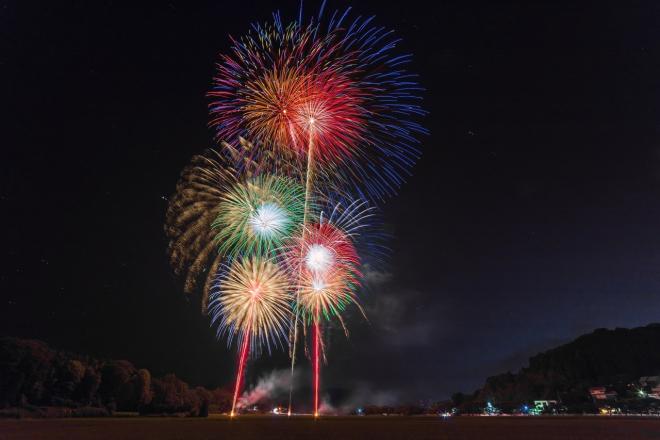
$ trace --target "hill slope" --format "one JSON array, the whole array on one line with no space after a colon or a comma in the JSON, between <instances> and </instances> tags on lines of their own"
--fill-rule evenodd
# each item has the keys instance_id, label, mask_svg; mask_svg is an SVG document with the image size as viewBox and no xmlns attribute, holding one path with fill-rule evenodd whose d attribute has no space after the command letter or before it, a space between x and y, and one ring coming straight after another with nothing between
<instances>
[{"instance_id":1,"label":"hill slope","mask_svg":"<svg viewBox=\"0 0 660 440\"><path fill-rule=\"evenodd\" d=\"M528 367L522 369L515 374L509 372L488 378L483 388L475 392L470 401L482 402L488 400L503 402L527 402L538 399L562 400L566 403L589 401L588 388L596 386L609 386L620 392L625 392L628 384L635 382L642 376L657 375L660 371L660 324L651 324L647 326L629 329L619 328L613 330L598 329L591 333L581 336L569 343L536 355L530 358Z\"/></svg>"}]
</instances>

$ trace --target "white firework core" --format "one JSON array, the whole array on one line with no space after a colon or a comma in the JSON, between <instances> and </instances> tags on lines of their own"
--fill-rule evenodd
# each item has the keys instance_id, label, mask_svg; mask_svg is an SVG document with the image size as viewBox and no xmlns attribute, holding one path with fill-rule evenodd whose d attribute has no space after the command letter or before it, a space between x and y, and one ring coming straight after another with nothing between
<instances>
[{"instance_id":1,"label":"white firework core","mask_svg":"<svg viewBox=\"0 0 660 440\"><path fill-rule=\"evenodd\" d=\"M311 244L305 257L306 264L309 270L321 274L326 272L331 267L334 262L334 256L331 250L324 246L319 244Z\"/></svg>"},{"instance_id":2,"label":"white firework core","mask_svg":"<svg viewBox=\"0 0 660 440\"><path fill-rule=\"evenodd\" d=\"M248 221L252 229L255 234L265 238L269 238L281 233L289 221L287 214L281 207L273 203L264 203L251 214Z\"/></svg>"},{"instance_id":3,"label":"white firework core","mask_svg":"<svg viewBox=\"0 0 660 440\"><path fill-rule=\"evenodd\" d=\"M250 289L249 290L250 295L251 293L252 300L256 301L257 300L259 299L261 292L261 287L257 282L253 283Z\"/></svg>"},{"instance_id":4,"label":"white firework core","mask_svg":"<svg viewBox=\"0 0 660 440\"><path fill-rule=\"evenodd\" d=\"M313 290L318 292L319 291L323 290L326 286L326 285L323 279L315 277L312 282L312 286Z\"/></svg>"}]
</instances>

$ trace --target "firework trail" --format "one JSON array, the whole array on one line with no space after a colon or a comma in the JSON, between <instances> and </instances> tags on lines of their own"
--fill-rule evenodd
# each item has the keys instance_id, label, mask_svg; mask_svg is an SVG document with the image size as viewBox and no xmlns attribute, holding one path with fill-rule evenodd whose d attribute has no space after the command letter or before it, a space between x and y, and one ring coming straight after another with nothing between
<instances>
[{"instance_id":1,"label":"firework trail","mask_svg":"<svg viewBox=\"0 0 660 440\"><path fill-rule=\"evenodd\" d=\"M320 377L320 358L319 347L321 339L320 330L320 326L319 322L320 318L318 307L317 308L315 315L314 329L313 333L314 347L313 359L314 367L314 417L319 417L319 399Z\"/></svg>"},{"instance_id":2,"label":"firework trail","mask_svg":"<svg viewBox=\"0 0 660 440\"><path fill-rule=\"evenodd\" d=\"M287 273L274 262L258 255L235 259L219 278L211 297L210 312L212 325L217 325L219 337L226 336L229 346L237 337L240 347L236 382L231 414L236 414L236 405L244 375L245 366L250 352L258 353L264 344L270 352L272 346L281 345L286 340L291 319L289 283Z\"/></svg>"},{"instance_id":3,"label":"firework trail","mask_svg":"<svg viewBox=\"0 0 660 440\"><path fill-rule=\"evenodd\" d=\"M237 377L235 383L235 388L233 396L230 417L234 417L236 414L236 405L241 389L244 377L244 372L250 345L250 338L246 336L243 339L241 343L241 348L238 357ZM249 334L249 326L247 330Z\"/></svg>"}]
</instances>

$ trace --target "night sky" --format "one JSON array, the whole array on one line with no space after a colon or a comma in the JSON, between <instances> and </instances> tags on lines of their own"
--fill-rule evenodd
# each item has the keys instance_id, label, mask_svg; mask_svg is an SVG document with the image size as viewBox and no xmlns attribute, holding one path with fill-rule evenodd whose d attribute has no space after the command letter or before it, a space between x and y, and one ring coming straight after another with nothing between
<instances>
[{"instance_id":1,"label":"night sky","mask_svg":"<svg viewBox=\"0 0 660 440\"><path fill-rule=\"evenodd\" d=\"M338 330L331 334L322 387L347 400L359 395L381 403L397 399L445 398L455 391L473 391L490 375L521 368L529 356L599 327L631 327L660 320L660 6L659 2L463 1L435 3L409 0L404 2L362 1L352 3L356 14L377 15L377 23L393 29L404 39L401 50L415 53L414 66L425 89L426 126L432 133L423 139L423 155L401 192L385 205L383 216L394 237L388 244L392 251L384 270L368 273L368 286L362 297L370 322L352 312L348 342ZM106 358L127 359L157 375L172 372L194 385L216 386L231 383L235 358L201 315L196 298L189 299L167 264L163 217L180 172L192 155L213 146L206 99L217 55L229 49L229 35L241 36L253 21L269 19L275 7L291 18L297 11L298 2L163 2L139 9L133 2L59 2L1 1L0 6L0 102L2 106L0 176L0 334L41 339L59 348ZM249 383L273 370L287 368L285 356L258 362L249 370ZM350 3L331 1L330 8L342 8ZM319 3L306 1L306 10L316 10Z\"/></svg>"}]
</instances>

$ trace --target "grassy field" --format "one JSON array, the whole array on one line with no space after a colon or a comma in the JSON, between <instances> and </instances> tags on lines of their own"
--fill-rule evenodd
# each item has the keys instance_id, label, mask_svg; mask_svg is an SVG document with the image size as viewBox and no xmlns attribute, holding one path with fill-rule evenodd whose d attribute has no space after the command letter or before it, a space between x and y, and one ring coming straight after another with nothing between
<instances>
[{"instance_id":1,"label":"grassy field","mask_svg":"<svg viewBox=\"0 0 660 440\"><path fill-rule=\"evenodd\" d=\"M251 439L380 440L398 439L469 440L542 440L547 439L580 440L584 439L613 440L660 439L660 419L648 419L593 417L529 418L515 417L457 417L447 420L428 417L411 418L401 417L330 417L321 419L247 416L231 420L224 417L213 417L206 419L166 418L140 418L0 420L0 440L46 439L50 440L107 439L148 439L171 440Z\"/></svg>"}]
</instances>

